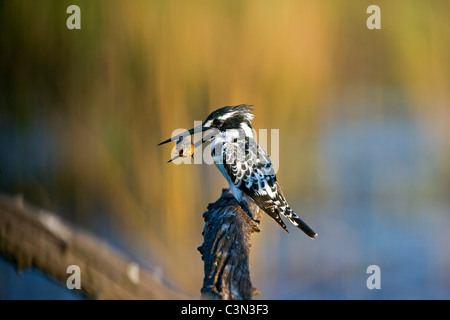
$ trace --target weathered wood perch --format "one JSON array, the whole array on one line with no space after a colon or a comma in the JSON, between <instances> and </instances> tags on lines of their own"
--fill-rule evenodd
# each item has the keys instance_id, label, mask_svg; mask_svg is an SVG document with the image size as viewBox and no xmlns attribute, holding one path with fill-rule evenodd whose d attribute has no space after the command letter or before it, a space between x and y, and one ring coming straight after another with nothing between
<instances>
[{"instance_id":1,"label":"weathered wood perch","mask_svg":"<svg viewBox=\"0 0 450 320\"><path fill-rule=\"evenodd\" d=\"M46 274L66 285L66 280L71 275L66 273L68 265L79 265L81 272L81 290L87 298L96 299L185 299L192 298L170 287L162 281L160 277L130 261L94 237L70 226L55 215L45 211L37 209L25 203L21 197L12 198L0 194L0 254L14 262L18 270L29 267L37 268Z\"/></svg>"},{"instance_id":2,"label":"weathered wood perch","mask_svg":"<svg viewBox=\"0 0 450 320\"><path fill-rule=\"evenodd\" d=\"M260 232L258 223L254 220L260 220L259 208L253 204L250 205L250 210L253 214L253 221L244 210L242 210L238 203L234 198L229 189L223 189L222 194L218 200L214 203L209 204L208 209L203 215L205 222L205 226L203 231L204 241L202 245L198 249L202 255L202 259L204 262L204 281L201 291L203 299L222 299L220 300L250 299L259 292L252 286L250 279L249 263L250 239L251 232Z\"/></svg>"}]
</instances>

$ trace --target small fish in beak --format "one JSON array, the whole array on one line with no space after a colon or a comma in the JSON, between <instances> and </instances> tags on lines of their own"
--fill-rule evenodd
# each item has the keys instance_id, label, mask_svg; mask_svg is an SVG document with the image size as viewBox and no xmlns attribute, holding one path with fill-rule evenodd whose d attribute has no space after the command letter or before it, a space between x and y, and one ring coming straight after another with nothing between
<instances>
[{"instance_id":1,"label":"small fish in beak","mask_svg":"<svg viewBox=\"0 0 450 320\"><path fill-rule=\"evenodd\" d=\"M158 146L165 144L172 141L177 141L176 147L177 155L173 158L168 161L169 163L181 157L186 157L190 155L193 156L194 150L202 144L207 141L213 138L217 133L217 129L202 125L193 128L187 131L175 136L168 139L158 144ZM199 132L209 131L207 130L211 130L213 131L207 134L201 139L193 144L189 137L189 136Z\"/></svg>"},{"instance_id":2,"label":"small fish in beak","mask_svg":"<svg viewBox=\"0 0 450 320\"><path fill-rule=\"evenodd\" d=\"M176 150L180 158L181 157L186 157L191 156L193 157L195 147L190 138L186 137L180 136L177 141L176 144Z\"/></svg>"}]
</instances>

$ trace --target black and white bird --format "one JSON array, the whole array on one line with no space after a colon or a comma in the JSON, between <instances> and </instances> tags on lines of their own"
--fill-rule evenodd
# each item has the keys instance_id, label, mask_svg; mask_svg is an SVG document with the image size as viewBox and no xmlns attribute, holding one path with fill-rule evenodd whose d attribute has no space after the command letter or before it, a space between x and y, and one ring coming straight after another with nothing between
<instances>
[{"instance_id":1,"label":"black and white bird","mask_svg":"<svg viewBox=\"0 0 450 320\"><path fill-rule=\"evenodd\" d=\"M253 120L252 107L248 105L240 105L223 107L212 112L201 125L181 134L161 142L159 145L175 141L181 136L191 135L196 132L211 131L193 146L196 147L211 139L211 155L217 167L228 182L233 195L247 213L252 217L246 201L252 201L260 208L270 216L288 233L285 223L281 220L281 216L285 217L292 223L303 231L311 238L316 238L317 234L294 212L287 202L279 185L270 159L267 153L254 139L251 121Z\"/></svg>"}]
</instances>

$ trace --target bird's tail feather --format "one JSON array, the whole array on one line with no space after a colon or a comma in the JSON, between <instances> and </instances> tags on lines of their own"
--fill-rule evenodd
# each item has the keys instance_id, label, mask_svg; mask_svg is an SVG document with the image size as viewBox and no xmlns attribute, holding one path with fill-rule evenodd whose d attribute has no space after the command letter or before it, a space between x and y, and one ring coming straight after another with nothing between
<instances>
[{"instance_id":1,"label":"bird's tail feather","mask_svg":"<svg viewBox=\"0 0 450 320\"><path fill-rule=\"evenodd\" d=\"M300 229L311 238L315 238L318 236L316 232L311 229L303 220L299 218L299 216L290 209L291 210L286 210L285 215L292 223Z\"/></svg>"}]
</instances>

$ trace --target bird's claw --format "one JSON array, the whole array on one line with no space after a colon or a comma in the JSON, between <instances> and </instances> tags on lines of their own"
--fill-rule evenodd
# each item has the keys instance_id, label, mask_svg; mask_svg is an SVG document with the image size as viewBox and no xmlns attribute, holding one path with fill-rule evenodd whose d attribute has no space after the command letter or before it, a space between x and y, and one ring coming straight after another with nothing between
<instances>
[{"instance_id":1,"label":"bird's claw","mask_svg":"<svg viewBox=\"0 0 450 320\"><path fill-rule=\"evenodd\" d=\"M249 207L247 202L244 200L243 199L240 203L241 208L243 209L250 218L250 219L258 224L260 223L260 220L256 219L253 218L253 215Z\"/></svg>"}]
</instances>

